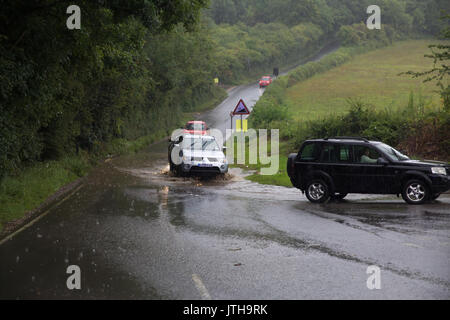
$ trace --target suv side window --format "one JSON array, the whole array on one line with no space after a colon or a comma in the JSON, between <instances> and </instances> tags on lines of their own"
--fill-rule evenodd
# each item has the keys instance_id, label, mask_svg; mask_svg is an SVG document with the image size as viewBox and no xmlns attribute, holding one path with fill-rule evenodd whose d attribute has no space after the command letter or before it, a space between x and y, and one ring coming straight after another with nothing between
<instances>
[{"instance_id":1,"label":"suv side window","mask_svg":"<svg viewBox=\"0 0 450 320\"><path fill-rule=\"evenodd\" d=\"M355 145L354 148L354 155L355 163L366 164L376 164L378 159L378 158L382 157L380 153L374 149L368 146Z\"/></svg>"},{"instance_id":2,"label":"suv side window","mask_svg":"<svg viewBox=\"0 0 450 320\"><path fill-rule=\"evenodd\" d=\"M320 144L316 143L306 143L300 151L299 158L300 161L306 161L304 162L311 161L316 161L318 158L320 154Z\"/></svg>"},{"instance_id":3,"label":"suv side window","mask_svg":"<svg viewBox=\"0 0 450 320\"><path fill-rule=\"evenodd\" d=\"M343 144L339 146L339 156L338 161L348 163L352 161L351 156L351 145L345 145Z\"/></svg>"},{"instance_id":4,"label":"suv side window","mask_svg":"<svg viewBox=\"0 0 450 320\"><path fill-rule=\"evenodd\" d=\"M321 161L327 163L333 163L337 162L338 149L338 145L334 144L325 144L323 147L321 155Z\"/></svg>"}]
</instances>

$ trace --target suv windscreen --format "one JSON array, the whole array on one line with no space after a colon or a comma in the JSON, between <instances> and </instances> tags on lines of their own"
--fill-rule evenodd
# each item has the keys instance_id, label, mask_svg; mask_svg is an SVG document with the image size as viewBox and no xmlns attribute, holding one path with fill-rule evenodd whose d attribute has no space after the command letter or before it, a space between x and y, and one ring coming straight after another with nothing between
<instances>
[{"instance_id":1,"label":"suv windscreen","mask_svg":"<svg viewBox=\"0 0 450 320\"><path fill-rule=\"evenodd\" d=\"M377 145L384 153L388 155L391 160L397 161L401 161L410 160L410 158L393 148L388 145L384 144L385 143L381 143Z\"/></svg>"},{"instance_id":2,"label":"suv windscreen","mask_svg":"<svg viewBox=\"0 0 450 320\"><path fill-rule=\"evenodd\" d=\"M187 130L204 131L206 130L205 125L200 123L188 123L185 128Z\"/></svg>"},{"instance_id":3,"label":"suv windscreen","mask_svg":"<svg viewBox=\"0 0 450 320\"><path fill-rule=\"evenodd\" d=\"M182 145L183 149L189 149L199 151L201 150L206 151L220 151L220 149L215 139L190 138L188 137L183 140L183 144Z\"/></svg>"}]
</instances>

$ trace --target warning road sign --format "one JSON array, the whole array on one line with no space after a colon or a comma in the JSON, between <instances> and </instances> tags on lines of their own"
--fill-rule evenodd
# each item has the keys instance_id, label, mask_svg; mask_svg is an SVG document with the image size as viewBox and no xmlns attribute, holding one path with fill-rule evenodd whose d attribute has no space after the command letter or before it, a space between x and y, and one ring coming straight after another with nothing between
<instances>
[{"instance_id":1,"label":"warning road sign","mask_svg":"<svg viewBox=\"0 0 450 320\"><path fill-rule=\"evenodd\" d=\"M242 99L241 99L235 108L233 112L233 115L249 115L250 113L250 112Z\"/></svg>"}]
</instances>

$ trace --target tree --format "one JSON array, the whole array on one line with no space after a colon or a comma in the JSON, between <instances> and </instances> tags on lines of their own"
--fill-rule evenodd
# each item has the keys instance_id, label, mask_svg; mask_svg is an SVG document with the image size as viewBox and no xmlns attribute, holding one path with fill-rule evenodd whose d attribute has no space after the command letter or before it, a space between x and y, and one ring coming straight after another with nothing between
<instances>
[{"instance_id":1,"label":"tree","mask_svg":"<svg viewBox=\"0 0 450 320\"><path fill-rule=\"evenodd\" d=\"M67 0L1 1L0 22L0 178L26 162L60 157L82 148L92 150L102 142L127 135L125 128L133 115L149 113L147 94L154 87L149 60L143 50L149 34L159 34L166 33L179 25L190 30L196 29L201 8L205 7L208 0L173 0L169 1L155 0L106 0L100 1L80 0L75 3L81 8L81 30L68 30L65 24L67 7L73 3ZM135 124L135 137L148 133L151 123L144 128Z\"/></svg>"},{"instance_id":2,"label":"tree","mask_svg":"<svg viewBox=\"0 0 450 320\"><path fill-rule=\"evenodd\" d=\"M410 71L401 74L407 74L412 76L415 78L422 77L426 76L424 82L437 81L437 86L439 86L441 90L441 97L443 98L445 110L450 111L450 86L448 82L448 78L450 74L450 68L449 64L450 56L450 45L446 44L433 44L428 46L432 53L424 56L430 58L434 60L434 64L433 69L422 72L418 72ZM450 27L446 27L442 32L442 38L447 40L450 39ZM450 20L450 15L446 15L441 18ZM443 82L447 79L447 83Z\"/></svg>"}]
</instances>

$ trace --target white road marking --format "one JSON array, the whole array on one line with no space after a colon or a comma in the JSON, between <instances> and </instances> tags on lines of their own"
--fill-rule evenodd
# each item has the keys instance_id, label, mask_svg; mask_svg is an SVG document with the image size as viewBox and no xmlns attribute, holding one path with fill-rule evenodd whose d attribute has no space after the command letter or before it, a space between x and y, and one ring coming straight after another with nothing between
<instances>
[{"instance_id":1,"label":"white road marking","mask_svg":"<svg viewBox=\"0 0 450 320\"><path fill-rule=\"evenodd\" d=\"M193 274L192 277L196 287L200 293L201 296L203 300L211 300L211 297L208 291L203 283L201 279L197 274Z\"/></svg>"}]
</instances>

